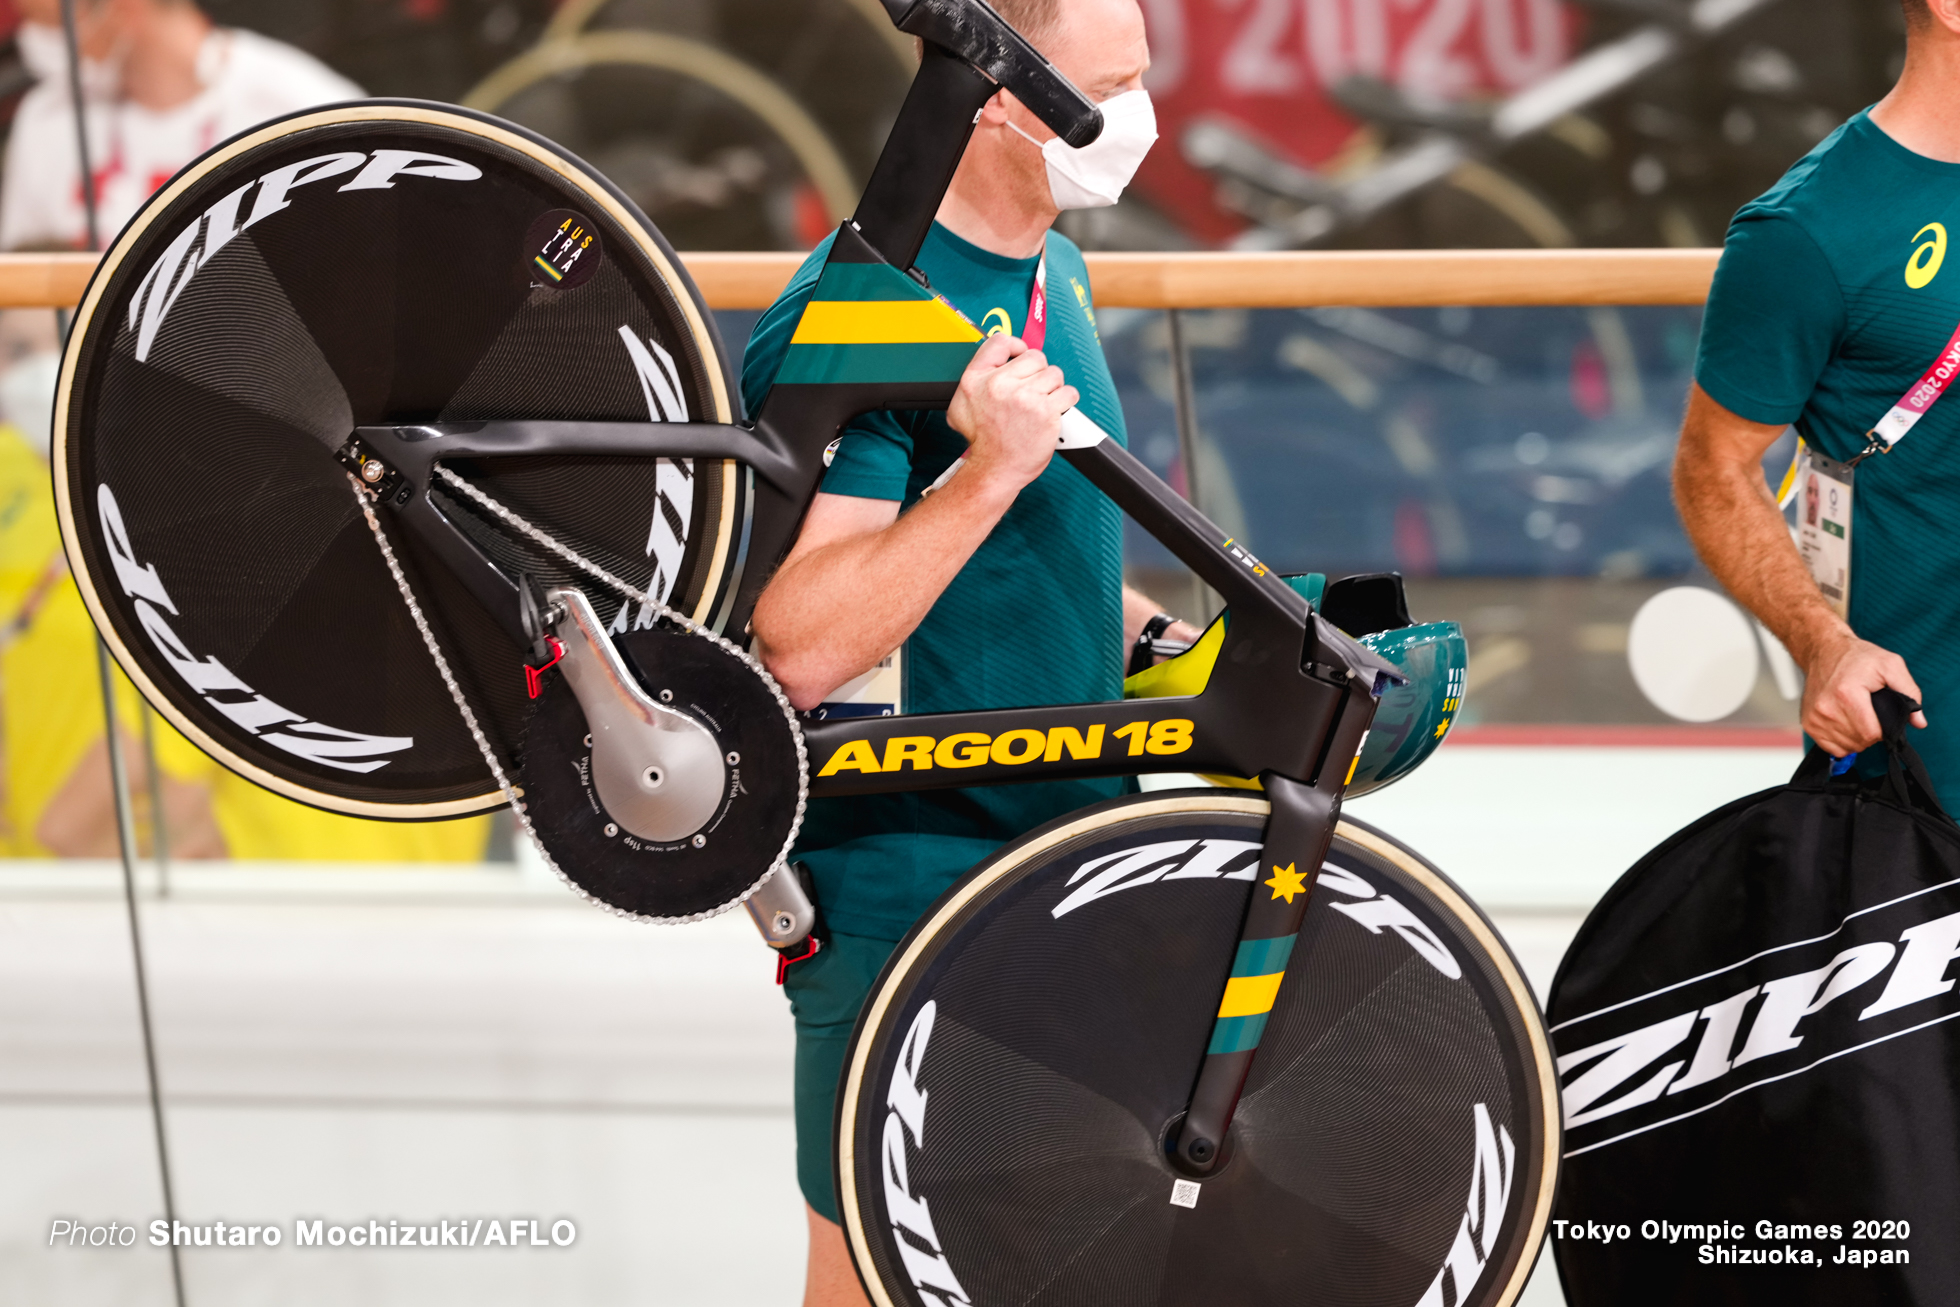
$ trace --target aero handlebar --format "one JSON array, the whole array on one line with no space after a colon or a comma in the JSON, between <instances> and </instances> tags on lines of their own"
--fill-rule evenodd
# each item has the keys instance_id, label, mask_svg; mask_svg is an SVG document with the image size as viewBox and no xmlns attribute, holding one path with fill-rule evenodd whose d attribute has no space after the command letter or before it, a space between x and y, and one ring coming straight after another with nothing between
<instances>
[{"instance_id":1,"label":"aero handlebar","mask_svg":"<svg viewBox=\"0 0 1960 1307\"><path fill-rule=\"evenodd\" d=\"M983 0L881 0L898 29L945 49L1014 93L1026 107L1069 145L1079 147L1096 140L1103 126L1100 110Z\"/></svg>"}]
</instances>

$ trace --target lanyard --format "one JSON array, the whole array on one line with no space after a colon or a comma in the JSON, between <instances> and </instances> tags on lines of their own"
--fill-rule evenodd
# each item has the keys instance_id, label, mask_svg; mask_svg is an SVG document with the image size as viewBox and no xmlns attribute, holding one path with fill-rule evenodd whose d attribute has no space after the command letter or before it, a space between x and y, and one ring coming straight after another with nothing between
<instances>
[{"instance_id":1,"label":"lanyard","mask_svg":"<svg viewBox=\"0 0 1960 1307\"><path fill-rule=\"evenodd\" d=\"M1857 465L1873 454L1889 452L1942 396L1960 370L1960 328L1956 328L1942 352L1924 374L1866 435L1866 447L1843 464L1835 462L1808 447L1802 439L1778 493L1779 507L1787 508L1801 493L1804 497L1791 532L1797 551L1834 613L1848 620L1848 591L1851 578L1851 550L1853 479Z\"/></svg>"},{"instance_id":2,"label":"lanyard","mask_svg":"<svg viewBox=\"0 0 1960 1307\"><path fill-rule=\"evenodd\" d=\"M1960 327L1957 327L1939 356L1915 384L1866 435L1868 446L1850 460L1849 465L1854 467L1871 454L1887 452L1904 438L1911 429L1940 398L1956 375L1960 375Z\"/></svg>"},{"instance_id":3,"label":"lanyard","mask_svg":"<svg viewBox=\"0 0 1960 1307\"><path fill-rule=\"evenodd\" d=\"M1044 347L1047 321L1045 285L1046 275L1046 238L1037 268L1021 339L1032 349L1040 350ZM1955 341L1960 343L1960 331L1956 331Z\"/></svg>"},{"instance_id":4,"label":"lanyard","mask_svg":"<svg viewBox=\"0 0 1960 1307\"><path fill-rule=\"evenodd\" d=\"M1047 323L1047 303L1045 291L1046 269L1046 243L1045 238L1043 252L1038 263L1026 318L1021 338L1032 349L1040 350L1044 347ZM921 491L921 497L929 495L946 484L963 464L967 455L964 450L941 475Z\"/></svg>"}]
</instances>

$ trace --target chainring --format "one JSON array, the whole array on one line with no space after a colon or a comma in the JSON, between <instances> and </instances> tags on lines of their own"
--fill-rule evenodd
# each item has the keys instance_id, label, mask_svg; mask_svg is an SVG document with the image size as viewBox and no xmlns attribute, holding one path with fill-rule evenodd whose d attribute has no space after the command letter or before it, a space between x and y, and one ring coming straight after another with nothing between
<instances>
[{"instance_id":1,"label":"chainring","mask_svg":"<svg viewBox=\"0 0 1960 1307\"><path fill-rule=\"evenodd\" d=\"M796 725L771 685L739 654L709 639L662 625L612 637L647 693L694 718L709 730L730 762L724 794L713 818L694 836L672 843L651 842L625 830L607 813L592 783L590 735L584 714L565 676L548 674L529 718L521 769L526 814L535 836L562 876L588 896L619 913L653 921L689 921L711 916L742 902L785 857L802 819L800 752Z\"/></svg>"}]
</instances>

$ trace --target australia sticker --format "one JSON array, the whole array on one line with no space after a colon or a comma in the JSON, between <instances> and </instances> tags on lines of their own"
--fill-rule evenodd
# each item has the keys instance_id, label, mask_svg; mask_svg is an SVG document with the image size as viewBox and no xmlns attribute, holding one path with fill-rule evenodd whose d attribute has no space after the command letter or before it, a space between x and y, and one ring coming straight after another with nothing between
<instances>
[{"instance_id":1,"label":"australia sticker","mask_svg":"<svg viewBox=\"0 0 1960 1307\"><path fill-rule=\"evenodd\" d=\"M552 209L535 219L528 230L525 243L526 273L532 284L567 291L583 284L595 273L603 258L603 246L593 221L570 209Z\"/></svg>"}]
</instances>

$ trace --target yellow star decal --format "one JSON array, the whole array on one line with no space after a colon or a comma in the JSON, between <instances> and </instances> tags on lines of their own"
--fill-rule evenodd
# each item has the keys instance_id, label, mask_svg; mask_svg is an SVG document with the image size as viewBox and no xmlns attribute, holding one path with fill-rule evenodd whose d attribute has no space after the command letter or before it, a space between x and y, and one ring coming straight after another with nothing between
<instances>
[{"instance_id":1,"label":"yellow star decal","mask_svg":"<svg viewBox=\"0 0 1960 1307\"><path fill-rule=\"evenodd\" d=\"M1436 728L1434 734L1436 738L1442 738L1449 728L1450 722L1446 717Z\"/></svg>"},{"instance_id":2,"label":"yellow star decal","mask_svg":"<svg viewBox=\"0 0 1960 1307\"><path fill-rule=\"evenodd\" d=\"M1263 883L1273 888L1273 899L1283 899L1290 904L1294 895L1306 893L1305 874L1295 870L1296 864L1291 863L1283 869L1274 864L1274 876Z\"/></svg>"}]
</instances>

